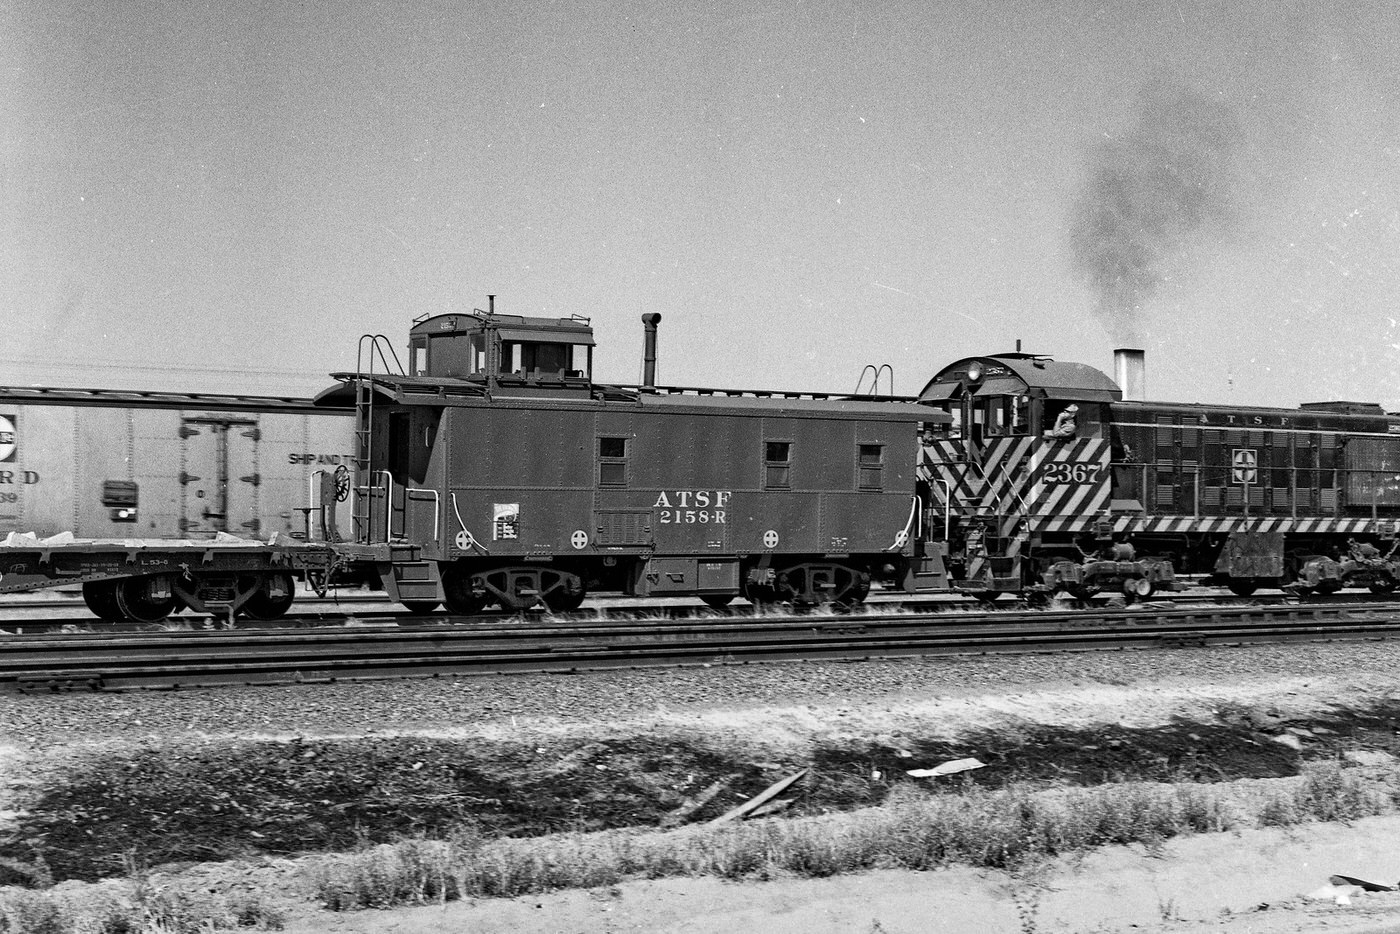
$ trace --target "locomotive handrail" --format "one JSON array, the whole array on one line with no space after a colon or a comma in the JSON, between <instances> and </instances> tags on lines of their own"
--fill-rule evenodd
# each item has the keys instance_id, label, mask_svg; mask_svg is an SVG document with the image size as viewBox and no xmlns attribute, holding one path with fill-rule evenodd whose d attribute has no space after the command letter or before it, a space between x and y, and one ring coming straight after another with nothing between
<instances>
[{"instance_id":1,"label":"locomotive handrail","mask_svg":"<svg viewBox=\"0 0 1400 934\"><path fill-rule=\"evenodd\" d=\"M944 505L945 520L944 535L944 542L949 541L950 527L951 501L951 494L952 486L951 481L943 478L934 478L936 482L942 484L945 490Z\"/></svg>"}]
</instances>

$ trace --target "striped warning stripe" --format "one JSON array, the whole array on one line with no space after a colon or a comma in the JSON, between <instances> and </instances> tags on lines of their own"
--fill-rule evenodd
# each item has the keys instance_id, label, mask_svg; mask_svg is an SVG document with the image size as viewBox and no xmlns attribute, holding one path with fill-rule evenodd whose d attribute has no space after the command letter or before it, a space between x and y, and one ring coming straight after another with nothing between
<instances>
[{"instance_id":1,"label":"striped warning stripe","mask_svg":"<svg viewBox=\"0 0 1400 934\"><path fill-rule=\"evenodd\" d=\"M1389 519L1350 518L1238 517L1154 516L1146 517L1118 516L1113 518L1112 525L1114 532L1135 533L1207 532L1217 533L1234 531L1304 533L1390 533L1394 527L1394 521Z\"/></svg>"},{"instance_id":2,"label":"striped warning stripe","mask_svg":"<svg viewBox=\"0 0 1400 934\"><path fill-rule=\"evenodd\" d=\"M977 457L966 457L967 443L960 441L942 441L922 449L920 475L930 480L935 503L941 508L947 504L956 515L999 518L998 534L1006 538L1012 525L1027 531L1040 531L1049 520L1064 528L1086 527L1094 517L1108 508L1111 497L1108 442L1100 439L1078 439L1066 440L1019 437L991 439Z\"/></svg>"},{"instance_id":3,"label":"striped warning stripe","mask_svg":"<svg viewBox=\"0 0 1400 934\"><path fill-rule=\"evenodd\" d=\"M941 441L922 449L919 472L929 482L936 505L964 518L979 517L995 521L993 534L999 538L1002 557L1019 557L1024 537L1040 531L1051 520L1070 530L1086 527L1108 507L1111 498L1108 443L1100 439L1059 439L1013 437L992 439L972 457L965 441ZM979 579L987 567L987 554L969 554L968 577Z\"/></svg>"}]
</instances>

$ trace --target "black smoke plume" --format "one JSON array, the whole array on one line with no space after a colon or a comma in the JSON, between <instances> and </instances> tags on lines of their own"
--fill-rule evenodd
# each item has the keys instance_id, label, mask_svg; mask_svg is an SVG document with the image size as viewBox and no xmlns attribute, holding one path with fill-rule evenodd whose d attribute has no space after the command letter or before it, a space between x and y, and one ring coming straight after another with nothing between
<instances>
[{"instance_id":1,"label":"black smoke plume","mask_svg":"<svg viewBox=\"0 0 1400 934\"><path fill-rule=\"evenodd\" d=\"M1138 343L1145 337L1141 311L1168 273L1179 254L1201 238L1227 235L1234 215L1234 164L1241 134L1235 115L1226 104L1180 87L1159 83L1144 90L1138 121L1128 134L1098 147L1074 206L1070 243L1075 266L1096 292L1097 310L1118 346Z\"/></svg>"}]
</instances>

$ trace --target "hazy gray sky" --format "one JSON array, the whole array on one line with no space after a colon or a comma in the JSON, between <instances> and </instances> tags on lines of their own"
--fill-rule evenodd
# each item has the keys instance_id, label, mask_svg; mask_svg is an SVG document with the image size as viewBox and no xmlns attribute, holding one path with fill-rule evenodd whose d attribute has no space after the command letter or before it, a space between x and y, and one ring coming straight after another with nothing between
<instances>
[{"instance_id":1,"label":"hazy gray sky","mask_svg":"<svg viewBox=\"0 0 1400 934\"><path fill-rule=\"evenodd\" d=\"M401 346L413 316L482 307L492 291L503 313L591 316L599 336L598 376L622 382L638 379L643 311L662 312L660 379L668 383L850 391L864 363L892 363L898 391L911 392L944 363L969 354L1024 348L1107 368L1119 339L1147 347L1150 397L1259 404L1344 397L1400 406L1400 3L1020 0L645 3L247 2L15 0L0 12L0 164L3 168L0 382L310 392L353 363L357 335L382 331Z\"/></svg>"}]
</instances>

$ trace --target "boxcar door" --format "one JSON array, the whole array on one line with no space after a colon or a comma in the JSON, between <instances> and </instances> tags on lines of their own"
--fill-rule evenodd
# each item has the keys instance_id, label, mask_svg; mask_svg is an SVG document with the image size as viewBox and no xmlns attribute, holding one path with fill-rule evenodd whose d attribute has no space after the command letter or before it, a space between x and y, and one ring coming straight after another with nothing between
<instances>
[{"instance_id":1,"label":"boxcar door","mask_svg":"<svg viewBox=\"0 0 1400 934\"><path fill-rule=\"evenodd\" d=\"M212 416L184 417L181 428L183 464L180 478L182 490L182 528L186 534L195 537L211 536L221 531L246 535L253 531L247 524L251 519L256 524L256 421Z\"/></svg>"}]
</instances>

